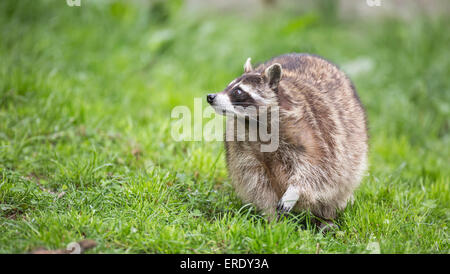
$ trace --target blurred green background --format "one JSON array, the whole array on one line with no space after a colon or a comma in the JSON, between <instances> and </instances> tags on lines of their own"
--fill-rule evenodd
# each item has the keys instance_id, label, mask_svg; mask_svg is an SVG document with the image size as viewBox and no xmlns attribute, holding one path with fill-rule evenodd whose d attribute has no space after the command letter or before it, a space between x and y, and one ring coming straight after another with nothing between
<instances>
[{"instance_id":1,"label":"blurred green background","mask_svg":"<svg viewBox=\"0 0 450 274\"><path fill-rule=\"evenodd\" d=\"M81 0L81 6L69 7L65 1L1 0L0 5L0 252L30 252L39 247L50 249L65 248L69 243L86 238L95 240L98 246L87 252L120 253L315 253L449 253L450 205L449 178L450 58L449 1L381 1L381 6L369 6L366 1L193 1L107 1ZM368 112L371 140L369 173L356 193L356 203L341 213L335 233L322 235L311 225L308 213L294 215L287 220L269 224L252 206L242 204L236 196L227 177L222 142L173 142L170 133L172 108L181 104L193 108L194 97L203 98L208 92L221 90L233 79L241 74L243 63L250 56L255 64L288 52L305 52L321 55L337 64L350 75Z\"/></svg>"}]
</instances>

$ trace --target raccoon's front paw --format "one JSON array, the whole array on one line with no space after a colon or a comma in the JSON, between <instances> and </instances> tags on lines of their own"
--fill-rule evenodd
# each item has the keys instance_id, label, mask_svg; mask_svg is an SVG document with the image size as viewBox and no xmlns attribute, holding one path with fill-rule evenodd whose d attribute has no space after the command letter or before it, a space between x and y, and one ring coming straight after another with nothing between
<instances>
[{"instance_id":1,"label":"raccoon's front paw","mask_svg":"<svg viewBox=\"0 0 450 274\"><path fill-rule=\"evenodd\" d=\"M279 201L277 207L278 218L285 216L290 212L297 202L299 198L299 191L300 191L299 187L295 185L290 185Z\"/></svg>"},{"instance_id":2,"label":"raccoon's front paw","mask_svg":"<svg viewBox=\"0 0 450 274\"><path fill-rule=\"evenodd\" d=\"M277 213L277 219L279 219L283 217L286 217L293 207L289 206L281 200L280 200L277 205L277 209L276 207Z\"/></svg>"}]
</instances>

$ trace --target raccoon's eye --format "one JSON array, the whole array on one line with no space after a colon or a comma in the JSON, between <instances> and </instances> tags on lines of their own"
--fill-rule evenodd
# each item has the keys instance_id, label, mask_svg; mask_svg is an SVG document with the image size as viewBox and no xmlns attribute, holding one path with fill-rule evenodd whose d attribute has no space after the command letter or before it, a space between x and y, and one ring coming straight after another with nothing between
<instances>
[{"instance_id":1,"label":"raccoon's eye","mask_svg":"<svg viewBox=\"0 0 450 274\"><path fill-rule=\"evenodd\" d=\"M238 88L234 90L234 94L239 96L243 94L241 93L243 93L241 89Z\"/></svg>"}]
</instances>

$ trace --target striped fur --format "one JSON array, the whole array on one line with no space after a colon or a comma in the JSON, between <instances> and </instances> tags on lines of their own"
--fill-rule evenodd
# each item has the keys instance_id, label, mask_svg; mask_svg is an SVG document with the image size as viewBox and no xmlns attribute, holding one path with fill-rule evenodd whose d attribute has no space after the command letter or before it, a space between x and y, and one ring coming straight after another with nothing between
<instances>
[{"instance_id":1,"label":"striped fur","mask_svg":"<svg viewBox=\"0 0 450 274\"><path fill-rule=\"evenodd\" d=\"M231 83L227 89L219 94L231 96L230 90L237 85L243 85L241 89L250 94L253 105L280 106L280 144L277 151L268 153L260 152L258 141L225 141L228 171L238 195L246 202L252 203L265 212L271 220L276 213L278 203L278 209L309 210L315 215L323 219L331 220L335 218L337 210L344 209L367 169L368 137L365 111L351 82L341 70L331 63L320 57L306 54L287 54L272 59L253 69L248 59L245 66L245 73ZM272 64L281 64L282 73L280 82L271 85L267 70ZM294 201L286 201L290 197L294 197Z\"/></svg>"}]
</instances>

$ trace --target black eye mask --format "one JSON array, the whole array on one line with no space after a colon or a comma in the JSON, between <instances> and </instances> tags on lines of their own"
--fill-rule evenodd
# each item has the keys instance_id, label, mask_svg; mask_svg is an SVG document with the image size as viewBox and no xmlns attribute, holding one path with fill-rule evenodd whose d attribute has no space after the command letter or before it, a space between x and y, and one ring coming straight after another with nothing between
<instances>
[{"instance_id":1,"label":"black eye mask","mask_svg":"<svg viewBox=\"0 0 450 274\"><path fill-rule=\"evenodd\" d=\"M255 105L255 102L253 98L246 92L238 88L236 88L228 92L229 97L231 102L234 106L238 106L247 107L253 105Z\"/></svg>"}]
</instances>

